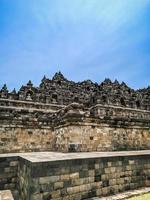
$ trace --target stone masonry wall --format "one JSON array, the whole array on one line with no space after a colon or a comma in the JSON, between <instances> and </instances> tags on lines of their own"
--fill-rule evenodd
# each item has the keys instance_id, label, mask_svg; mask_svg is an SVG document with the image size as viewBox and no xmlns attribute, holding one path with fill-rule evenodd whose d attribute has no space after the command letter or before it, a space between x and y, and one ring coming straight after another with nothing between
<instances>
[{"instance_id":1,"label":"stone masonry wall","mask_svg":"<svg viewBox=\"0 0 150 200\"><path fill-rule=\"evenodd\" d=\"M87 110L85 110L83 106L78 104L71 104L58 112L55 121L56 125L55 126L56 144L55 149L59 151L69 152L90 151L109 151L132 150L142 150L150 148L150 112L142 110L134 109L129 109L120 107L110 106L97 105Z\"/></svg>"},{"instance_id":2,"label":"stone masonry wall","mask_svg":"<svg viewBox=\"0 0 150 200\"><path fill-rule=\"evenodd\" d=\"M55 138L51 128L51 122L50 117L53 112L55 112L50 109L44 109L46 110L39 108L38 110L37 108L23 107L23 104L21 103L19 108L19 104L16 105L16 107L8 106L0 106L0 153L13 152L37 151L49 151L53 149Z\"/></svg>"},{"instance_id":3,"label":"stone masonry wall","mask_svg":"<svg viewBox=\"0 0 150 200\"><path fill-rule=\"evenodd\" d=\"M18 184L19 200L27 200L31 199L29 197L30 193L32 190L32 188L30 188L31 176L30 177L31 171L31 167L30 169L29 165L25 162L26 161L20 158L19 160L20 162L19 161L18 172Z\"/></svg>"},{"instance_id":4,"label":"stone masonry wall","mask_svg":"<svg viewBox=\"0 0 150 200\"><path fill-rule=\"evenodd\" d=\"M0 127L0 153L13 152L21 152L40 151L49 151L53 150L54 142L55 140L52 132L51 129L41 129L34 127L36 128L28 128L22 127L24 128L6 127Z\"/></svg>"},{"instance_id":5,"label":"stone masonry wall","mask_svg":"<svg viewBox=\"0 0 150 200\"><path fill-rule=\"evenodd\" d=\"M57 151L70 152L80 152L101 151L134 150L140 150L149 149L150 145L150 129L146 129L139 127L117 128L109 126L105 124L91 125L87 125L81 124L79 125L70 125L56 129L55 134L56 132L56 144L55 148Z\"/></svg>"},{"instance_id":6,"label":"stone masonry wall","mask_svg":"<svg viewBox=\"0 0 150 200\"><path fill-rule=\"evenodd\" d=\"M82 104L74 103L67 106L53 106L49 104L31 103L19 101L19 102L12 100L9 102L7 99L6 102L3 100L4 105L0 105L0 153L13 152L48 151L61 151L65 152L72 151L108 151L125 150L150 149L150 111L120 107L109 105L105 105L98 104L88 109L83 106Z\"/></svg>"},{"instance_id":7,"label":"stone masonry wall","mask_svg":"<svg viewBox=\"0 0 150 200\"><path fill-rule=\"evenodd\" d=\"M48 199L55 200L82 200L93 197L99 197L120 192L145 186L150 186L150 157L145 155L146 156L134 156L116 157L95 158L83 159L76 159L72 160L37 163L32 163L32 166L28 165L28 170L31 178L29 183L28 180L27 175L24 179L24 173L20 173L20 179L26 180L22 184L22 188L26 188L28 186L30 190L21 190L22 194L20 200L25 200L28 195L28 200L44 200ZM28 194L25 193L28 192Z\"/></svg>"},{"instance_id":8,"label":"stone masonry wall","mask_svg":"<svg viewBox=\"0 0 150 200\"><path fill-rule=\"evenodd\" d=\"M18 199L18 157L16 156L14 157L0 157L0 190L5 190L7 189L11 190L15 198Z\"/></svg>"}]
</instances>

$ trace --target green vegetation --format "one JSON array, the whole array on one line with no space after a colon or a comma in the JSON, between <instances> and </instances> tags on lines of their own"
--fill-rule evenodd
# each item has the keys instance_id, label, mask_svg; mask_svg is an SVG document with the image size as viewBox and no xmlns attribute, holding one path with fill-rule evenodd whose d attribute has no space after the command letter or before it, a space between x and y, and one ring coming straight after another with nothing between
<instances>
[{"instance_id":1,"label":"green vegetation","mask_svg":"<svg viewBox=\"0 0 150 200\"><path fill-rule=\"evenodd\" d=\"M127 199L128 200L150 200L150 193L149 193L147 194L146 194L134 197Z\"/></svg>"}]
</instances>

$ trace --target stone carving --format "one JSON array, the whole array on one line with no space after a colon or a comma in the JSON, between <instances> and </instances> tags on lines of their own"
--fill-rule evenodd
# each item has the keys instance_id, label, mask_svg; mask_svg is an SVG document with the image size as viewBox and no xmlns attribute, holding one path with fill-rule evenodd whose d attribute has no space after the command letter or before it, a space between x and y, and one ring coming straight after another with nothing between
<instances>
[{"instance_id":1,"label":"stone carving","mask_svg":"<svg viewBox=\"0 0 150 200\"><path fill-rule=\"evenodd\" d=\"M49 104L68 105L72 103L78 103L82 104L86 107L90 107L97 104L112 105L139 109L146 110L150 110L150 86L147 88L136 90L130 88L123 82L120 84L116 79L113 83L110 79L105 79L101 84L93 83L92 81L88 80L81 82L76 83L72 81L66 79L61 72L57 72L51 80L44 76L39 86L40 87L34 87L30 79L26 86L22 86L17 93L14 89L12 92L8 92L6 84L5 83L0 92L0 98L9 99L38 102Z\"/></svg>"},{"instance_id":2,"label":"stone carving","mask_svg":"<svg viewBox=\"0 0 150 200\"><path fill-rule=\"evenodd\" d=\"M116 79L113 83L110 79L105 79L101 84L93 83L92 81L88 80L76 83L72 81L68 81L59 71L50 81L45 75L43 78L39 86L40 87L35 87L30 80L25 87L23 85L17 93L15 89L11 92L9 92L6 85L3 86L0 92L0 152L5 152L38 151L48 150L53 151L61 151L65 152L72 151L107 151L145 149L149 149L150 143L150 87L136 91L130 88L123 82L120 84Z\"/></svg>"}]
</instances>

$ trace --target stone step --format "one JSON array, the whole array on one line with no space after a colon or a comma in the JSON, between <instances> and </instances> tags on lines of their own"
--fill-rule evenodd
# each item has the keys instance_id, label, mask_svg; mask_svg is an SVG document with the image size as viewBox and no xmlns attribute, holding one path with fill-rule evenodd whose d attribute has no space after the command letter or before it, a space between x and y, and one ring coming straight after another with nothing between
<instances>
[{"instance_id":1,"label":"stone step","mask_svg":"<svg viewBox=\"0 0 150 200\"><path fill-rule=\"evenodd\" d=\"M10 190L1 190L0 193L0 200L14 200L14 199Z\"/></svg>"},{"instance_id":2,"label":"stone step","mask_svg":"<svg viewBox=\"0 0 150 200\"><path fill-rule=\"evenodd\" d=\"M105 197L93 197L85 200L124 200L130 197L138 196L143 194L150 193L150 187L146 187L144 188L143 188L135 190L128 191L114 195Z\"/></svg>"}]
</instances>

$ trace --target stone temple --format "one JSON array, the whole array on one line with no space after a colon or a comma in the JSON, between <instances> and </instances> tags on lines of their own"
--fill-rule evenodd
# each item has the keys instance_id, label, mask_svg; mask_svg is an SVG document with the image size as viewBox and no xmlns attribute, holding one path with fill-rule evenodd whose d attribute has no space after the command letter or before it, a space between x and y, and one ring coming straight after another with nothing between
<instances>
[{"instance_id":1,"label":"stone temple","mask_svg":"<svg viewBox=\"0 0 150 200\"><path fill-rule=\"evenodd\" d=\"M120 84L116 79L113 83L110 79L106 79L100 84L88 80L76 83L68 80L58 71L51 80L44 76L39 86L35 87L30 80L25 87L23 85L17 93L15 89L11 92L7 91L6 83L0 91L0 192L0 200L2 197L2 193L6 191L6 196L10 194L9 200L14 198L16 200L70 200L101 199L101 197L119 193L125 191L150 186L150 87L137 90L132 89L123 82Z\"/></svg>"}]
</instances>

